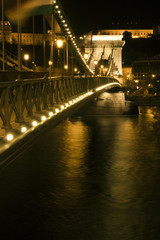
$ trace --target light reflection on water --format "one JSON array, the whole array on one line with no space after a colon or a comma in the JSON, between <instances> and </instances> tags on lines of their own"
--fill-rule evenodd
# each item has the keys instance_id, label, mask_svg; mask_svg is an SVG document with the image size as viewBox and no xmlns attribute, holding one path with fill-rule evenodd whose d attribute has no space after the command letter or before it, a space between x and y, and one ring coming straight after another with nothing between
<instances>
[{"instance_id":1,"label":"light reflection on water","mask_svg":"<svg viewBox=\"0 0 160 240\"><path fill-rule=\"evenodd\" d=\"M123 101L121 102L119 111L117 106L114 102L114 108L109 105L116 95L116 99L123 99L122 93L112 94L107 93L107 100L94 102L96 103L89 107L86 112L81 113L65 121L55 128L43 135L39 141L7 168L1 171L0 182L0 230L2 239L14 239L73 240L122 240L155 240L160 239L160 193L159 189L160 181L160 127L159 123L156 119L158 115L156 111L148 114L134 115L122 115L122 105L125 112L125 106ZM104 101L109 106L103 105Z\"/></svg>"}]
</instances>

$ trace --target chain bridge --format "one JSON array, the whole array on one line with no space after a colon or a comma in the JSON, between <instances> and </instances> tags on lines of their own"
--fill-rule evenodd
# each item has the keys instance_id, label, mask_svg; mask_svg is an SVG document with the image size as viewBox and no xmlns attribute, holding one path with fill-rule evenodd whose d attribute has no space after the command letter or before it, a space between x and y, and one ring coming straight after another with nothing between
<instances>
[{"instance_id":1,"label":"chain bridge","mask_svg":"<svg viewBox=\"0 0 160 240\"><path fill-rule=\"evenodd\" d=\"M17 75L11 78L6 78L8 71L3 71L6 75L1 76L0 87L0 164L5 163L22 151L27 148L29 144L37 139L40 134L58 124L64 119L72 114L80 108L97 97L97 95L106 89L122 85L114 77L113 73L114 63L114 50L107 52L108 59L108 67L105 73L102 69L96 70L93 66L94 52L90 55L90 60L84 56L89 52L81 48L81 45L75 35L59 1L55 0L52 4L52 12L46 18L50 25L49 45L50 49L49 66L48 72L44 71L43 77L36 77L40 75L22 64L22 56L18 52L18 58L11 56L7 52L8 58L5 64L15 68ZM3 41L3 47L0 53L0 60L4 61L4 45L5 41ZM22 77L22 70L28 71L27 78ZM100 57L102 60L102 53ZM55 55L55 50L57 51ZM104 53L105 56L105 48Z\"/></svg>"}]
</instances>

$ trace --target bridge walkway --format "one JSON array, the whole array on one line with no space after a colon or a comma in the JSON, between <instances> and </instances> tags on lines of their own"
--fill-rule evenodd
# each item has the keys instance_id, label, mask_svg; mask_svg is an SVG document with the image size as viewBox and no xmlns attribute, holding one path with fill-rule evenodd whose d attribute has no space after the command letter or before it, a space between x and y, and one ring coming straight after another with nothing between
<instances>
[{"instance_id":1,"label":"bridge walkway","mask_svg":"<svg viewBox=\"0 0 160 240\"><path fill-rule=\"evenodd\" d=\"M76 77L57 77L37 79L28 79L12 82L0 83L0 149L1 159L9 156L8 151L10 152L18 145L20 151L20 145L24 145L36 139L41 134L48 129L53 127L87 103L92 100L102 91L106 88L109 88L115 86L120 86L120 84L115 78L78 76Z\"/></svg>"}]
</instances>

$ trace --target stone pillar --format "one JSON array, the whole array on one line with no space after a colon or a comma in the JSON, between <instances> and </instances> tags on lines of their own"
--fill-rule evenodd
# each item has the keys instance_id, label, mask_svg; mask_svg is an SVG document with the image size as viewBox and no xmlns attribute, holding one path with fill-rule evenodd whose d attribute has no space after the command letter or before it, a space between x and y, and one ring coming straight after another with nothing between
<instances>
[{"instance_id":1,"label":"stone pillar","mask_svg":"<svg viewBox=\"0 0 160 240\"><path fill-rule=\"evenodd\" d=\"M90 43L85 42L85 52L89 54L90 63L90 67L94 72L95 68L94 62L95 60L100 61L101 57L103 58L101 59L108 59L110 55L112 55L113 52L113 61L118 70L118 72L114 74L121 75L122 75L122 47L124 46L125 42L122 40L123 36L124 35L93 35L92 38L92 42ZM91 57L91 53L92 51L92 55ZM94 50L94 51L91 50L95 49Z\"/></svg>"}]
</instances>

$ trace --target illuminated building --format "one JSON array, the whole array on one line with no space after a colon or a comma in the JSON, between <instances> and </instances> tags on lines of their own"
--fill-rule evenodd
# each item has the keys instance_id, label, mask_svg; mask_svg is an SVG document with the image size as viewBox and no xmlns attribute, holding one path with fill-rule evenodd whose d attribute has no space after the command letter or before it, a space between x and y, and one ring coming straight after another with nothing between
<instances>
[{"instance_id":1,"label":"illuminated building","mask_svg":"<svg viewBox=\"0 0 160 240\"><path fill-rule=\"evenodd\" d=\"M143 85L144 85L148 82L153 81L156 76L160 75L160 59L151 59L149 60L137 61L133 62L132 67L133 80L135 81L138 80Z\"/></svg>"},{"instance_id":2,"label":"illuminated building","mask_svg":"<svg viewBox=\"0 0 160 240\"><path fill-rule=\"evenodd\" d=\"M108 29L104 30L100 30L98 33L98 35L122 35L126 32L132 33L131 34L132 38L147 38L151 36L152 34L153 36L153 29Z\"/></svg>"}]
</instances>

